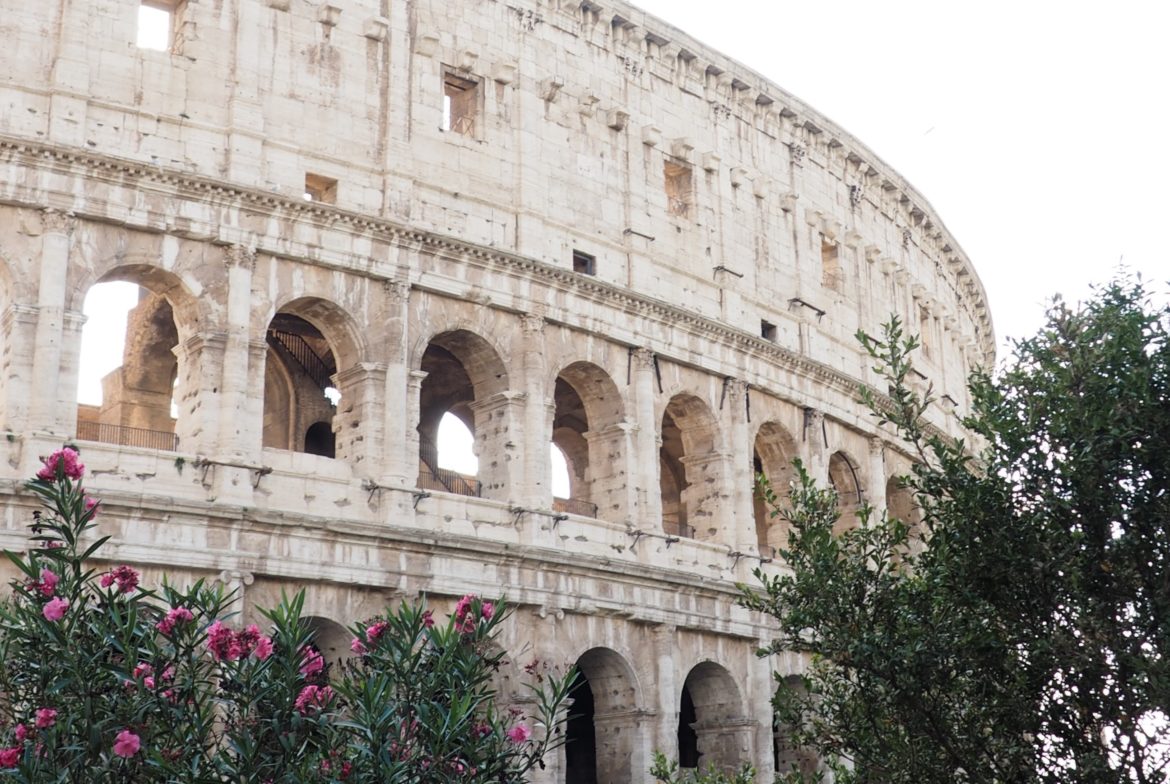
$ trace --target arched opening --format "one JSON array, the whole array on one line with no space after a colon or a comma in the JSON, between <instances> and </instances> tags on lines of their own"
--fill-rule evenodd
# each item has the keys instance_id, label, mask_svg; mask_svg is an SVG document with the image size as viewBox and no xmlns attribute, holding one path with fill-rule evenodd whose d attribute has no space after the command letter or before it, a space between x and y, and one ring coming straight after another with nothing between
<instances>
[{"instance_id":1,"label":"arched opening","mask_svg":"<svg viewBox=\"0 0 1170 784\"><path fill-rule=\"evenodd\" d=\"M324 421L320 421L311 424L305 434L304 441L306 453L331 458L335 458L335 439L331 424Z\"/></svg>"},{"instance_id":2,"label":"arched opening","mask_svg":"<svg viewBox=\"0 0 1170 784\"><path fill-rule=\"evenodd\" d=\"M352 637L343 626L329 619L317 616L307 616L304 620L311 635L310 643L323 657L327 665L334 668L351 655L350 646Z\"/></svg>"},{"instance_id":3,"label":"arched opening","mask_svg":"<svg viewBox=\"0 0 1170 784\"><path fill-rule=\"evenodd\" d=\"M753 454L753 480L762 475L767 481L781 509L786 504L794 472L792 462L796 452L795 442L784 428L776 422L766 422L760 428L756 436ZM757 483L753 487L754 508L757 538L760 552L772 557L779 550L787 546L788 526L782 514L774 514L775 510L766 503Z\"/></svg>"},{"instance_id":4,"label":"arched opening","mask_svg":"<svg viewBox=\"0 0 1170 784\"><path fill-rule=\"evenodd\" d=\"M676 395L664 410L661 424L660 477L664 532L671 535L707 539L715 538L719 534L720 524L719 510L726 500L721 473L722 457L718 452L719 433L716 420L709 408L699 398L688 395Z\"/></svg>"},{"instance_id":5,"label":"arched opening","mask_svg":"<svg viewBox=\"0 0 1170 784\"><path fill-rule=\"evenodd\" d=\"M515 447L508 434L512 407L517 403L502 393L508 389L506 371L498 355L484 339L464 329L436 335L428 344L421 358L420 369L424 375L419 390L419 469L418 488L465 495L494 497L506 495L508 465ZM472 455L466 455L466 446L459 446L455 433L465 438L464 429L472 438Z\"/></svg>"},{"instance_id":6,"label":"arched opening","mask_svg":"<svg viewBox=\"0 0 1170 784\"><path fill-rule=\"evenodd\" d=\"M87 290L82 312L88 317L82 331L78 385L77 438L84 440L169 451L178 450L180 409L176 399L182 394L180 366L179 331L170 294L178 293L177 283L160 270L123 269L110 274Z\"/></svg>"},{"instance_id":7,"label":"arched opening","mask_svg":"<svg viewBox=\"0 0 1170 784\"><path fill-rule=\"evenodd\" d=\"M639 760L635 758L638 747L639 718L635 685L633 673L626 661L614 651L606 648L592 648L577 660L579 676L571 695L574 701L569 711L571 718L566 730L565 764L566 784L602 784L633 780L641 769Z\"/></svg>"},{"instance_id":8,"label":"arched opening","mask_svg":"<svg viewBox=\"0 0 1170 784\"><path fill-rule=\"evenodd\" d=\"M622 419L622 402L618 391L612 380L600 367L588 362L575 362L564 368L557 376L554 386L554 414L551 440L554 448L563 455L569 487L564 495L554 489L554 509L590 517L597 517L620 509L620 490L625 485L623 465L612 457L623 452L622 431L615 427Z\"/></svg>"},{"instance_id":9,"label":"arched opening","mask_svg":"<svg viewBox=\"0 0 1170 784\"><path fill-rule=\"evenodd\" d=\"M268 349L266 354L263 447L332 457L337 450L333 441L333 421L337 407L326 393L330 390L336 392L332 379L339 369L331 343L316 325L293 312L279 311L270 322L266 334ZM320 424L325 424L329 434L327 440Z\"/></svg>"},{"instance_id":10,"label":"arched opening","mask_svg":"<svg viewBox=\"0 0 1170 784\"><path fill-rule=\"evenodd\" d=\"M857 513L863 499L863 490L860 477L855 462L845 452L837 451L829 459L829 482L836 494L839 517L834 527L834 533L840 533L857 526L858 522Z\"/></svg>"},{"instance_id":11,"label":"arched opening","mask_svg":"<svg viewBox=\"0 0 1170 784\"><path fill-rule=\"evenodd\" d=\"M587 678L580 675L570 694L572 702L566 728L565 762L566 784L598 784L596 735L594 726L595 706L592 689Z\"/></svg>"},{"instance_id":12,"label":"arched opening","mask_svg":"<svg viewBox=\"0 0 1170 784\"><path fill-rule=\"evenodd\" d=\"M680 697L678 747L680 767L695 768L711 764L724 771L734 770L743 761L751 759L752 722L744 715L740 693L730 673L722 666L713 662L703 662L693 667L686 679Z\"/></svg>"}]
</instances>

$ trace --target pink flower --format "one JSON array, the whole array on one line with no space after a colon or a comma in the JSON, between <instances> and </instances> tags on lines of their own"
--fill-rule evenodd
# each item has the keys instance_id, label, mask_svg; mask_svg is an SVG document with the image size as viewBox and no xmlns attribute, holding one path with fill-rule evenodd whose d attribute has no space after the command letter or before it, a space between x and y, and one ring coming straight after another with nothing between
<instances>
[{"instance_id":1,"label":"pink flower","mask_svg":"<svg viewBox=\"0 0 1170 784\"><path fill-rule=\"evenodd\" d=\"M368 651L365 645L359 638L356 637L351 640L350 650L356 654L366 654Z\"/></svg>"},{"instance_id":2,"label":"pink flower","mask_svg":"<svg viewBox=\"0 0 1170 784\"><path fill-rule=\"evenodd\" d=\"M303 688L296 699L294 705L295 709L302 715L307 715L311 712L321 709L326 708L333 698L334 694L333 690L327 686L308 685Z\"/></svg>"},{"instance_id":3,"label":"pink flower","mask_svg":"<svg viewBox=\"0 0 1170 784\"><path fill-rule=\"evenodd\" d=\"M262 661L266 660L272 655L274 648L272 641L269 637L261 635L258 639L252 652L255 657Z\"/></svg>"},{"instance_id":4,"label":"pink flower","mask_svg":"<svg viewBox=\"0 0 1170 784\"><path fill-rule=\"evenodd\" d=\"M65 615L69 607L69 602L62 597L57 597L50 600L43 608L43 616L48 620L53 622L60 621Z\"/></svg>"},{"instance_id":5,"label":"pink flower","mask_svg":"<svg viewBox=\"0 0 1170 784\"><path fill-rule=\"evenodd\" d=\"M116 583L119 591L124 594L132 593L137 588L140 578L139 573L127 565L120 565L102 577L100 583L103 588L107 588Z\"/></svg>"},{"instance_id":6,"label":"pink flower","mask_svg":"<svg viewBox=\"0 0 1170 784\"><path fill-rule=\"evenodd\" d=\"M387 630L389 628L389 624L384 621L378 621L368 627L366 631L367 640L371 643L376 643Z\"/></svg>"},{"instance_id":7,"label":"pink flower","mask_svg":"<svg viewBox=\"0 0 1170 784\"><path fill-rule=\"evenodd\" d=\"M0 768L10 769L15 768L19 765L22 755L22 749L19 747L8 748L0 749Z\"/></svg>"},{"instance_id":8,"label":"pink flower","mask_svg":"<svg viewBox=\"0 0 1170 784\"><path fill-rule=\"evenodd\" d=\"M17 724L14 730L14 737L18 742L23 743L27 738L29 734L29 728L24 724Z\"/></svg>"},{"instance_id":9,"label":"pink flower","mask_svg":"<svg viewBox=\"0 0 1170 784\"><path fill-rule=\"evenodd\" d=\"M57 715L57 710L50 708L40 708L35 713L35 724L38 729L46 729L54 725Z\"/></svg>"},{"instance_id":10,"label":"pink flower","mask_svg":"<svg viewBox=\"0 0 1170 784\"><path fill-rule=\"evenodd\" d=\"M215 621L207 630L207 645L215 660L220 661L226 660L230 661L237 657L232 649L233 632L219 621Z\"/></svg>"},{"instance_id":11,"label":"pink flower","mask_svg":"<svg viewBox=\"0 0 1170 784\"><path fill-rule=\"evenodd\" d=\"M141 742L140 737L132 732L128 729L124 729L117 735L113 746L113 750L116 755L125 758L131 757L138 753L141 747Z\"/></svg>"},{"instance_id":12,"label":"pink flower","mask_svg":"<svg viewBox=\"0 0 1170 784\"><path fill-rule=\"evenodd\" d=\"M96 510L100 502L95 498L86 496L84 503L85 512L90 512L96 515Z\"/></svg>"},{"instance_id":13,"label":"pink flower","mask_svg":"<svg viewBox=\"0 0 1170 784\"><path fill-rule=\"evenodd\" d=\"M528 741L531 736L531 731L525 724L517 724L508 730L506 734L509 740L515 744L520 744Z\"/></svg>"},{"instance_id":14,"label":"pink flower","mask_svg":"<svg viewBox=\"0 0 1170 784\"><path fill-rule=\"evenodd\" d=\"M320 673L324 668L324 662L323 658L319 652L311 648L307 648L302 651L302 663L299 671L301 675L307 678Z\"/></svg>"},{"instance_id":15,"label":"pink flower","mask_svg":"<svg viewBox=\"0 0 1170 784\"><path fill-rule=\"evenodd\" d=\"M44 465L37 473L37 478L43 481L52 482L56 481L59 468L64 476L74 480L80 479L84 473L85 467L78 460L79 455L74 449L66 447L52 453L49 457L42 460Z\"/></svg>"},{"instance_id":16,"label":"pink flower","mask_svg":"<svg viewBox=\"0 0 1170 784\"><path fill-rule=\"evenodd\" d=\"M486 620L490 620L494 614L494 606L492 602L485 601L481 605L481 617Z\"/></svg>"},{"instance_id":17,"label":"pink flower","mask_svg":"<svg viewBox=\"0 0 1170 784\"><path fill-rule=\"evenodd\" d=\"M182 607L170 609L166 615L155 627L164 634L169 635L173 632L177 624L182 623L190 622L194 620L194 616L189 609Z\"/></svg>"},{"instance_id":18,"label":"pink flower","mask_svg":"<svg viewBox=\"0 0 1170 784\"><path fill-rule=\"evenodd\" d=\"M60 578L52 571L44 567L40 573L40 579L35 585L43 595L47 597L52 596L55 592Z\"/></svg>"},{"instance_id":19,"label":"pink flower","mask_svg":"<svg viewBox=\"0 0 1170 784\"><path fill-rule=\"evenodd\" d=\"M435 624L434 618L431 610L426 610L423 614L422 619L424 628L433 628Z\"/></svg>"}]
</instances>

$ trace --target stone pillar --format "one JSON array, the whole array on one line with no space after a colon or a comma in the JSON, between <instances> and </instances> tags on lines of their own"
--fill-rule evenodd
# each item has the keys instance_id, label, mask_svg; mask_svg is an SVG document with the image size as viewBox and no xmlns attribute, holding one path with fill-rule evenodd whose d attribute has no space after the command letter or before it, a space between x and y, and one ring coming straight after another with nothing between
<instances>
[{"instance_id":1,"label":"stone pillar","mask_svg":"<svg viewBox=\"0 0 1170 784\"><path fill-rule=\"evenodd\" d=\"M523 336L523 387L525 395L523 439L521 459L522 471L519 483L510 496L527 508L550 509L552 505L550 451L552 420L556 410L545 388L546 370L543 317L536 314L526 314L521 317Z\"/></svg>"},{"instance_id":2,"label":"stone pillar","mask_svg":"<svg viewBox=\"0 0 1170 784\"><path fill-rule=\"evenodd\" d=\"M262 422L248 417L249 409L248 402L249 390L258 390L262 400L264 385L262 375L257 386L255 378L250 375L250 331L252 296L252 275L255 263L255 251L240 245L230 245L223 250L228 280L226 317L222 360L222 371L219 383L219 435L213 454L239 462L259 460L262 440Z\"/></svg>"},{"instance_id":3,"label":"stone pillar","mask_svg":"<svg viewBox=\"0 0 1170 784\"><path fill-rule=\"evenodd\" d=\"M406 414L405 430L400 458L401 469L407 480L404 487L416 487L418 478L420 463L419 455L420 437L417 427L420 419L421 387L424 379L429 375L426 371L416 370L409 372L407 376L405 408Z\"/></svg>"},{"instance_id":4,"label":"stone pillar","mask_svg":"<svg viewBox=\"0 0 1170 784\"><path fill-rule=\"evenodd\" d=\"M700 721L693 725L697 738L697 745L700 753L699 768L704 769L711 764L728 773L733 772L745 761L755 763L754 742L757 726L757 722L751 719L723 719L711 721Z\"/></svg>"},{"instance_id":5,"label":"stone pillar","mask_svg":"<svg viewBox=\"0 0 1170 784\"><path fill-rule=\"evenodd\" d=\"M647 719L652 715L640 710L629 710L605 714L595 714L593 720L596 748L597 781L601 784L616 784L630 782L649 782L650 757L644 753L644 738Z\"/></svg>"},{"instance_id":6,"label":"stone pillar","mask_svg":"<svg viewBox=\"0 0 1170 784\"><path fill-rule=\"evenodd\" d=\"M479 461L478 478L483 484L483 497L498 500L515 500L517 488L522 484L523 468L518 446L523 440L514 431L519 423L523 422L526 402L524 394L510 391L505 391L470 404L475 418L474 452Z\"/></svg>"},{"instance_id":7,"label":"stone pillar","mask_svg":"<svg viewBox=\"0 0 1170 784\"><path fill-rule=\"evenodd\" d=\"M880 438L874 437L868 440L869 453L868 478L868 485L865 489L864 498L871 506L876 519L887 507L884 453L884 444Z\"/></svg>"},{"instance_id":8,"label":"stone pillar","mask_svg":"<svg viewBox=\"0 0 1170 784\"><path fill-rule=\"evenodd\" d=\"M60 363L57 378L56 398L54 408L53 433L76 433L77 408L82 332L86 318L82 313L74 311L64 311L62 321Z\"/></svg>"},{"instance_id":9,"label":"stone pillar","mask_svg":"<svg viewBox=\"0 0 1170 784\"><path fill-rule=\"evenodd\" d=\"M655 398L656 382L653 353L648 349L636 349L633 354L634 406L636 421L630 476L634 482L637 501L631 523L636 529L662 530L662 502L659 476L661 435L655 412Z\"/></svg>"},{"instance_id":10,"label":"stone pillar","mask_svg":"<svg viewBox=\"0 0 1170 784\"><path fill-rule=\"evenodd\" d=\"M654 670L658 677L657 684L647 684L647 691L653 689L656 697L657 717L653 732L647 734L652 737L652 749L656 749L671 758L676 758L678 753L678 726L681 698L682 684L677 683L677 669L676 654L677 650L676 627L672 625L662 625L653 630L653 649L657 665Z\"/></svg>"},{"instance_id":11,"label":"stone pillar","mask_svg":"<svg viewBox=\"0 0 1170 784\"><path fill-rule=\"evenodd\" d=\"M735 550L744 553L757 553L759 544L755 524L755 516L753 502L754 482L750 425L747 415L748 384L738 380L729 380L727 402L730 409L730 447L731 459L729 469L730 493L734 522L734 537L724 541Z\"/></svg>"},{"instance_id":12,"label":"stone pillar","mask_svg":"<svg viewBox=\"0 0 1170 784\"><path fill-rule=\"evenodd\" d=\"M597 515L599 519L618 524L630 521L637 504L637 496L633 478L637 466L634 460L637 427L628 422L619 422L598 431L588 431L583 435L588 445L588 465L585 478L589 491L589 500L598 506Z\"/></svg>"},{"instance_id":13,"label":"stone pillar","mask_svg":"<svg viewBox=\"0 0 1170 784\"><path fill-rule=\"evenodd\" d=\"M686 522L693 530L693 536L696 540L717 542L734 547L737 541L737 510L733 507L728 467L729 456L715 452L703 455L685 455L681 458L688 486L682 491L680 500L686 510Z\"/></svg>"},{"instance_id":14,"label":"stone pillar","mask_svg":"<svg viewBox=\"0 0 1170 784\"><path fill-rule=\"evenodd\" d=\"M820 487L828 486L828 465L829 457L826 451L824 421L824 415L822 411L806 406L804 413L804 436L802 446L802 459L810 476Z\"/></svg>"},{"instance_id":15,"label":"stone pillar","mask_svg":"<svg viewBox=\"0 0 1170 784\"><path fill-rule=\"evenodd\" d=\"M0 392L3 396L0 412L4 429L13 432L22 432L28 429L33 388L30 380L35 360L35 342L38 314L37 308L27 305L12 303L3 314L3 334L9 358Z\"/></svg>"},{"instance_id":16,"label":"stone pillar","mask_svg":"<svg viewBox=\"0 0 1170 784\"><path fill-rule=\"evenodd\" d=\"M342 396L333 422L336 457L350 463L356 475L369 478L378 478L383 472L383 460L384 450L382 417L386 408L380 397L386 387L386 366L379 363L359 363L334 375L332 381Z\"/></svg>"},{"instance_id":17,"label":"stone pillar","mask_svg":"<svg viewBox=\"0 0 1170 784\"><path fill-rule=\"evenodd\" d=\"M388 281L384 287L387 298L387 312L383 327L387 345L385 380L383 395L383 430L384 434L383 471L379 484L394 487L413 487L417 478L418 462L418 425L421 381L426 374L420 371L417 380L408 367L407 331L410 288L408 283L401 281Z\"/></svg>"},{"instance_id":18,"label":"stone pillar","mask_svg":"<svg viewBox=\"0 0 1170 784\"><path fill-rule=\"evenodd\" d=\"M748 717L755 722L754 756L752 760L759 781L772 781L774 777L773 740L773 709L771 699L776 690L777 684L774 675L774 662L768 658L758 657L748 652L747 681L744 691L748 701ZM766 647L770 641L763 639L759 647Z\"/></svg>"},{"instance_id":19,"label":"stone pillar","mask_svg":"<svg viewBox=\"0 0 1170 784\"><path fill-rule=\"evenodd\" d=\"M37 305L37 321L35 331L32 376L29 382L31 393L29 409L29 425L33 431L62 438L69 435L62 427L61 400L62 394L60 373L65 325L65 291L72 234L77 224L73 214L47 208L42 215L43 230ZM76 389L75 385L66 394L75 408Z\"/></svg>"},{"instance_id":20,"label":"stone pillar","mask_svg":"<svg viewBox=\"0 0 1170 784\"><path fill-rule=\"evenodd\" d=\"M180 450L188 453L213 454L216 449L219 430L220 409L218 388L222 378L222 366L226 336L220 332L203 332L192 335L174 349L178 359L179 377L177 403L179 414L177 424Z\"/></svg>"}]
</instances>

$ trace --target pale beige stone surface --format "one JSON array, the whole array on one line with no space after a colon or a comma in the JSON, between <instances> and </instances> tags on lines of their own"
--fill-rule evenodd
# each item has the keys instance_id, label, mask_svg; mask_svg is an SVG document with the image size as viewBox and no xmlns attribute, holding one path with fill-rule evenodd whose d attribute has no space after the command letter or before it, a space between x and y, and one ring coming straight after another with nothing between
<instances>
[{"instance_id":1,"label":"pale beige stone surface","mask_svg":"<svg viewBox=\"0 0 1170 784\"><path fill-rule=\"evenodd\" d=\"M0 490L5 496L0 545L21 549L31 500L19 484L61 440L99 433L80 442L111 541L106 557L139 565L150 576L210 577L240 589L243 615L302 585L328 651L343 654L345 625L403 597L504 593L520 606L504 643L542 657L580 664L594 688L601 781L646 781L650 750L675 751L683 685L696 703L696 733L708 759L753 761L766 781L772 769L771 674L799 670L797 659L756 660L768 623L734 606L734 586L784 542L783 525L761 518L752 497L753 457L781 485L793 456L840 489L847 512L860 501L910 511L892 479L910 460L857 404L857 384L876 381L852 335L896 313L927 337L918 368L944 402L930 417L940 431L959 435L967 372L994 359L986 297L970 263L925 199L854 137L758 74L625 3L566 0L333 0L188 0L180 5L172 52L136 48L136 0L14 3L0 18L0 427ZM154 294L134 311L127 363L107 380L102 410L76 406L83 298L96 281L132 280ZM439 414L451 406L474 429L484 497L419 490L420 460ZM322 355L342 400L334 411L266 335L278 312ZM598 505L595 514L565 514L550 490L549 440L571 455L574 497ZM177 436L178 449L119 445L130 426ZM305 453L308 426L323 419L334 436L335 458ZM573 272L573 250L595 257L593 276ZM174 332L166 341L154 325L170 308ZM171 424L165 394L173 379L178 412ZM565 781L562 757L539 780ZM445 124L444 91L457 103Z\"/></svg>"}]
</instances>

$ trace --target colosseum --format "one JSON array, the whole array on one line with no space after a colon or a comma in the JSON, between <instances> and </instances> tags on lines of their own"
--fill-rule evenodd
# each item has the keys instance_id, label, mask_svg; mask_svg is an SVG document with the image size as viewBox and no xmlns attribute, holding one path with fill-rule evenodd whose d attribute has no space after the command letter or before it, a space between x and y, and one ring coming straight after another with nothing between
<instances>
[{"instance_id":1,"label":"colosseum","mask_svg":"<svg viewBox=\"0 0 1170 784\"><path fill-rule=\"evenodd\" d=\"M9 4L0 35L0 296L3 300L0 400L4 548L22 550L31 502L20 483L63 440L79 444L105 507L106 557L139 565L149 579L209 577L237 589L243 617L303 586L321 645L340 657L348 639L342 627L400 599L425 595L440 606L469 591L506 596L518 606L504 644L581 668L569 744L538 780L576 784L649 781L650 752L661 749L685 764L753 762L762 779L800 759L770 721L773 675L799 672L798 657L755 658L770 626L735 605L735 581L751 581L752 569L783 570L784 524L766 514L752 492L757 470L783 487L795 457L838 491L845 525L861 501L911 517L912 505L895 480L910 457L858 404L858 387L876 380L853 335L897 314L923 335L916 370L938 397L931 424L958 435L968 370L993 360L994 340L985 293L969 261L926 200L857 139L761 75L621 0L59 0ZM103 377L101 405L77 403L85 302L92 288L118 280L141 287L128 317L122 366ZM472 433L476 473L445 464L438 425L450 419ZM554 493L550 444L566 460L567 488ZM143 41L150 18L163 32Z\"/></svg>"}]
</instances>

